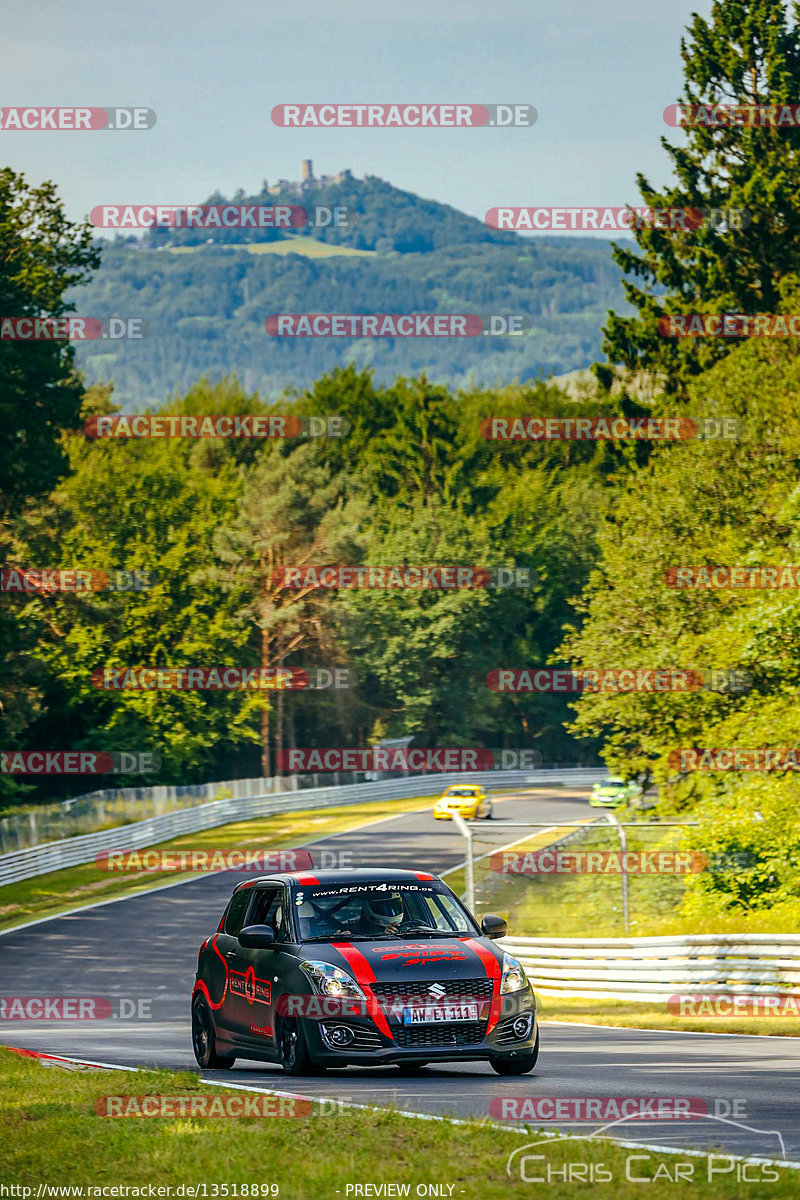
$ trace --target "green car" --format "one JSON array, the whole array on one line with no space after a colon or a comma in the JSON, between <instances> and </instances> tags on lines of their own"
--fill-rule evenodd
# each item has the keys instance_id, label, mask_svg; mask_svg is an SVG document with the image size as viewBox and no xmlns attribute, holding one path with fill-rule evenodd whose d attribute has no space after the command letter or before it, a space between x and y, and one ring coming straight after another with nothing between
<instances>
[{"instance_id":1,"label":"green car","mask_svg":"<svg viewBox=\"0 0 800 1200\"><path fill-rule=\"evenodd\" d=\"M590 806L614 808L629 804L633 806L640 802L643 795L643 787L634 781L626 781L620 778L610 777L594 784L589 802Z\"/></svg>"}]
</instances>

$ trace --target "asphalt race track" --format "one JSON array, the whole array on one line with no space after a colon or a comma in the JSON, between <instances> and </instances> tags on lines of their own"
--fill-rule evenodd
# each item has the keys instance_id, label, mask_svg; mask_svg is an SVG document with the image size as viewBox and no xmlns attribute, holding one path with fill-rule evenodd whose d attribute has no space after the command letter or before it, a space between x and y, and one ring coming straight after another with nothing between
<instances>
[{"instance_id":1,"label":"asphalt race track","mask_svg":"<svg viewBox=\"0 0 800 1200\"><path fill-rule=\"evenodd\" d=\"M539 1064L531 1075L504 1080L485 1063L428 1067L415 1077L405 1077L395 1068L353 1068L290 1081L279 1068L241 1061L230 1071L207 1074L205 1078L366 1104L394 1104L405 1111L488 1117L490 1099L501 1096L592 1097L701 1097L709 1112L730 1117L730 1103L739 1101L740 1126L711 1119L677 1122L630 1122L608 1132L624 1139L685 1148L725 1147L732 1152L774 1158L785 1158L800 1161L800 1039L655 1032L544 1023ZM215 928L238 874L221 873L54 918L0 935L0 978L5 996L98 996L150 1001L150 1018L82 1021L7 1021L0 1025L0 1039L4 1044L111 1064L194 1068L189 1026L189 1004L198 946ZM450 822L435 822L429 810L396 816L316 843L312 850L345 850L352 853L351 866L380 865L444 871L463 860L463 842ZM497 819L554 823L593 816L583 792L543 789L495 799ZM499 847L520 834L487 824L481 827L481 850L487 838ZM571 1133L589 1134L592 1126L569 1126Z\"/></svg>"}]
</instances>

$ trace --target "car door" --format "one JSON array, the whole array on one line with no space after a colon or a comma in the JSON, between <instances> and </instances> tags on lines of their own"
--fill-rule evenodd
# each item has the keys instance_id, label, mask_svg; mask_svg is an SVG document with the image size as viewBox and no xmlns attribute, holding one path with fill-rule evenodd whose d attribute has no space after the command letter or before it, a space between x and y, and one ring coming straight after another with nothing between
<instances>
[{"instance_id":1,"label":"car door","mask_svg":"<svg viewBox=\"0 0 800 1200\"><path fill-rule=\"evenodd\" d=\"M216 954L223 961L225 970L225 980L223 1001L217 1015L217 1022L228 1031L236 1030L238 997L231 987L232 972L237 970L241 948L238 941L238 935L245 922L245 918L253 898L252 887L245 886L237 890L232 896L223 919L221 931L215 936L214 943Z\"/></svg>"},{"instance_id":2,"label":"car door","mask_svg":"<svg viewBox=\"0 0 800 1200\"><path fill-rule=\"evenodd\" d=\"M255 888L252 905L247 911L247 925L266 925L274 930L276 938L274 948L243 947L237 940L237 955L231 974L231 990L234 994L234 1030L238 1040L264 1047L275 1047L275 1011L277 990L284 967L285 954L283 948L290 936L287 921L287 890L282 884L267 884Z\"/></svg>"}]
</instances>

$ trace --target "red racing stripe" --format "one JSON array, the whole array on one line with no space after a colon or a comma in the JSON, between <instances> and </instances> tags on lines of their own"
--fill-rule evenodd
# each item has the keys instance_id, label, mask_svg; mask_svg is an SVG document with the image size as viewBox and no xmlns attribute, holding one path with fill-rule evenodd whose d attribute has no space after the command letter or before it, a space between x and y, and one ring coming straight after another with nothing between
<instances>
[{"instance_id":1,"label":"red racing stripe","mask_svg":"<svg viewBox=\"0 0 800 1200\"><path fill-rule=\"evenodd\" d=\"M470 938L465 940L464 944L470 947L480 959L486 971L487 976L493 981L493 990L491 1007L486 1031L487 1035L496 1025L502 1010L502 996L500 992L500 983L502 975L500 962L489 950L474 939Z\"/></svg>"},{"instance_id":2,"label":"red racing stripe","mask_svg":"<svg viewBox=\"0 0 800 1200\"><path fill-rule=\"evenodd\" d=\"M319 885L319 879L311 873L303 873L295 872L291 874L297 881L299 883L304 886Z\"/></svg>"},{"instance_id":3,"label":"red racing stripe","mask_svg":"<svg viewBox=\"0 0 800 1200\"><path fill-rule=\"evenodd\" d=\"M193 989L192 995L199 991L204 994L211 1008L216 1011L221 1008L227 992L229 979L228 963L219 950L216 944L217 938L216 934L211 941L212 947L222 962L225 969L225 982L219 1002L212 1001L208 988L203 980L197 980Z\"/></svg>"},{"instance_id":4,"label":"red racing stripe","mask_svg":"<svg viewBox=\"0 0 800 1200\"><path fill-rule=\"evenodd\" d=\"M376 976L370 964L361 952L352 943L332 943L333 947L340 952L347 961L357 982L366 995L368 1011L384 1036L394 1040L384 1013L377 1001L370 985L376 981Z\"/></svg>"},{"instance_id":5,"label":"red racing stripe","mask_svg":"<svg viewBox=\"0 0 800 1200\"><path fill-rule=\"evenodd\" d=\"M414 872L414 873L418 880L433 880L433 875L428 873L420 872Z\"/></svg>"}]
</instances>

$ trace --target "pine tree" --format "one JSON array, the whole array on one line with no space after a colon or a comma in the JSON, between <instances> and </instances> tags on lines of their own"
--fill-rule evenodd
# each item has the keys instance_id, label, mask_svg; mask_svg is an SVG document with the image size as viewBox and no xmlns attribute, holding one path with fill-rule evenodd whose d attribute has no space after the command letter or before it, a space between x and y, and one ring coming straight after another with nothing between
<instances>
[{"instance_id":1,"label":"pine tree","mask_svg":"<svg viewBox=\"0 0 800 1200\"><path fill-rule=\"evenodd\" d=\"M800 125L785 124L769 126L721 124L686 127L682 146L660 139L673 164L677 184L658 192L641 173L636 182L646 205L656 208L701 209L707 216L701 227L686 232L643 228L632 231L640 250L615 245L614 259L630 277L624 286L628 299L639 311L634 318L610 313L602 348L611 362L657 375L672 391L684 392L687 379L708 368L738 344L737 340L714 337L666 338L657 331L661 314L726 312L754 314L781 311L782 299L800 274ZM695 14L681 45L685 82L681 104L798 106L800 102L800 4L794 2L790 18L783 0L716 0L708 20ZM708 210L745 210L747 216L739 223L708 219Z\"/></svg>"}]
</instances>

